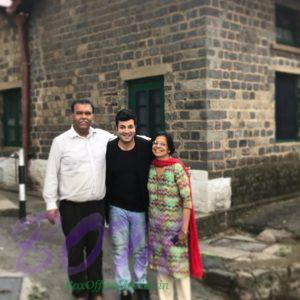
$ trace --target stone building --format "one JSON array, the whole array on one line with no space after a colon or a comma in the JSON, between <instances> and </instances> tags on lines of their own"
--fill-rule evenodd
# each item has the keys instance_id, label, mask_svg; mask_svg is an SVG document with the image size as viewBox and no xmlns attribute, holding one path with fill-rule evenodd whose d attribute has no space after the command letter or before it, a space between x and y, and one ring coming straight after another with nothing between
<instances>
[{"instance_id":1,"label":"stone building","mask_svg":"<svg viewBox=\"0 0 300 300\"><path fill-rule=\"evenodd\" d=\"M41 184L45 164L53 137L69 127L70 102L74 99L85 98L92 100L96 105L96 125L109 131L114 129L114 115L120 108L129 107L137 112L139 119L139 132L151 135L156 129L166 129L175 136L178 154L192 169L197 176L197 170L207 171L209 180L231 178L232 204L237 205L273 196L300 190L300 130L300 2L296 0L135 0L44 0L34 1L28 21L28 40L30 64L30 173L33 182ZM0 175L2 182L12 184L15 179L13 160L7 157L20 145L20 97L22 81L22 68L17 30L11 18L2 10L0 16L0 103L2 118L0 130L1 138L1 150Z\"/></svg>"}]
</instances>

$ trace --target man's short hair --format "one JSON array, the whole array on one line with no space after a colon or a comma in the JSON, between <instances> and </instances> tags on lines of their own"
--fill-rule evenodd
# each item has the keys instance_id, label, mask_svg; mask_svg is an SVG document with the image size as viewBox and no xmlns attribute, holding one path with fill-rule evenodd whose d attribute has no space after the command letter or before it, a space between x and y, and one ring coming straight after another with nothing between
<instances>
[{"instance_id":1,"label":"man's short hair","mask_svg":"<svg viewBox=\"0 0 300 300\"><path fill-rule=\"evenodd\" d=\"M122 109L117 113L115 118L116 126L118 126L119 121L123 121L134 120L134 123L136 126L137 120L136 116L134 112L128 109Z\"/></svg>"},{"instance_id":2,"label":"man's short hair","mask_svg":"<svg viewBox=\"0 0 300 300\"><path fill-rule=\"evenodd\" d=\"M74 113L74 108L76 104L88 104L92 107L92 111L94 114L94 106L90 100L86 99L81 99L77 100L74 100L71 105L71 112Z\"/></svg>"}]
</instances>

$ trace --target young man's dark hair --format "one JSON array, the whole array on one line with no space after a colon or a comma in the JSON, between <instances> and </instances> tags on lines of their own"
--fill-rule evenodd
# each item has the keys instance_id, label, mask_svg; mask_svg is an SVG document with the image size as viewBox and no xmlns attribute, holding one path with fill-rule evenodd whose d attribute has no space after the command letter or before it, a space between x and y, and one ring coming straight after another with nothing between
<instances>
[{"instance_id":1,"label":"young man's dark hair","mask_svg":"<svg viewBox=\"0 0 300 300\"><path fill-rule=\"evenodd\" d=\"M136 116L134 112L128 109L122 109L117 113L115 118L116 126L118 126L119 121L123 121L134 120L134 123L136 126L137 120Z\"/></svg>"},{"instance_id":2,"label":"young man's dark hair","mask_svg":"<svg viewBox=\"0 0 300 300\"><path fill-rule=\"evenodd\" d=\"M74 108L76 104L88 104L92 107L92 111L94 114L94 106L90 100L84 99L80 99L78 100L74 100L71 105L71 112L74 113Z\"/></svg>"},{"instance_id":3,"label":"young man's dark hair","mask_svg":"<svg viewBox=\"0 0 300 300\"><path fill-rule=\"evenodd\" d=\"M166 137L167 143L168 148L170 152L169 154L172 155L175 151L175 147L173 139L170 133L162 131L163 132L159 132L155 134L152 138L152 144L158 136L162 136Z\"/></svg>"}]
</instances>

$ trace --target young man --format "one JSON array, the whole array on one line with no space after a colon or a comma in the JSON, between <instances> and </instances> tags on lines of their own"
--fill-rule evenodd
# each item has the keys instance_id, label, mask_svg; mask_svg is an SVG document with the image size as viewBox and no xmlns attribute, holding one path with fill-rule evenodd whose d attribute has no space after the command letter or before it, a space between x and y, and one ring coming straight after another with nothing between
<instances>
[{"instance_id":1,"label":"young man","mask_svg":"<svg viewBox=\"0 0 300 300\"><path fill-rule=\"evenodd\" d=\"M116 114L116 129L118 138L108 143L106 157L107 175L106 179L107 189L107 199L109 206L109 219L110 231L112 239L116 282L120 291L120 300L128 300L132 299L132 294L135 290L138 300L146 300L150 299L149 292L147 288L147 271L148 261L146 243L146 214L148 207L148 198L147 183L149 168L152 159L151 142L143 138L136 136L136 117L133 112L123 109ZM132 254L133 258L133 288L131 284L131 276L128 263L128 257Z\"/></svg>"},{"instance_id":2,"label":"young man","mask_svg":"<svg viewBox=\"0 0 300 300\"><path fill-rule=\"evenodd\" d=\"M56 137L53 141L49 156L44 187L43 196L46 203L48 220L53 224L60 213L62 228L65 235L68 255L68 273L74 297L82 300L87 299L102 300L102 286L96 290L88 290L87 282L102 282L102 243L104 212L105 208L103 199L105 195L105 157L107 142L116 137L105 130L91 128L95 109L89 100L77 100L72 103L71 109L73 126L67 131ZM60 202L58 211L56 200Z\"/></svg>"}]
</instances>

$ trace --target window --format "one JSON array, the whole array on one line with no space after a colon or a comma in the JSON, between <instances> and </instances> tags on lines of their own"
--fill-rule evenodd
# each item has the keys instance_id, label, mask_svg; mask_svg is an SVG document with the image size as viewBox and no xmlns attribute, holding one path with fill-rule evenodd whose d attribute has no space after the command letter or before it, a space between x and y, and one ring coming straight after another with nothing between
<instances>
[{"instance_id":1,"label":"window","mask_svg":"<svg viewBox=\"0 0 300 300\"><path fill-rule=\"evenodd\" d=\"M299 21L300 17L300 13L297 11L280 5L276 5L276 37L277 43L298 47L300 46L300 38L299 34L300 28L300 23Z\"/></svg>"},{"instance_id":2,"label":"window","mask_svg":"<svg viewBox=\"0 0 300 300\"><path fill-rule=\"evenodd\" d=\"M21 146L21 89L11 89L2 92L3 105L2 110L3 108L3 146Z\"/></svg>"},{"instance_id":3,"label":"window","mask_svg":"<svg viewBox=\"0 0 300 300\"><path fill-rule=\"evenodd\" d=\"M289 74L281 73L277 72L276 75L276 91L275 95L276 105L276 139L285 141L288 140L296 140L300 138L300 95L299 91L300 87L300 76Z\"/></svg>"},{"instance_id":4,"label":"window","mask_svg":"<svg viewBox=\"0 0 300 300\"><path fill-rule=\"evenodd\" d=\"M152 77L143 79L128 81L129 95L129 108L136 112L137 118L137 133L140 134L150 136L159 131L164 130L164 83L162 75L157 77Z\"/></svg>"}]
</instances>

